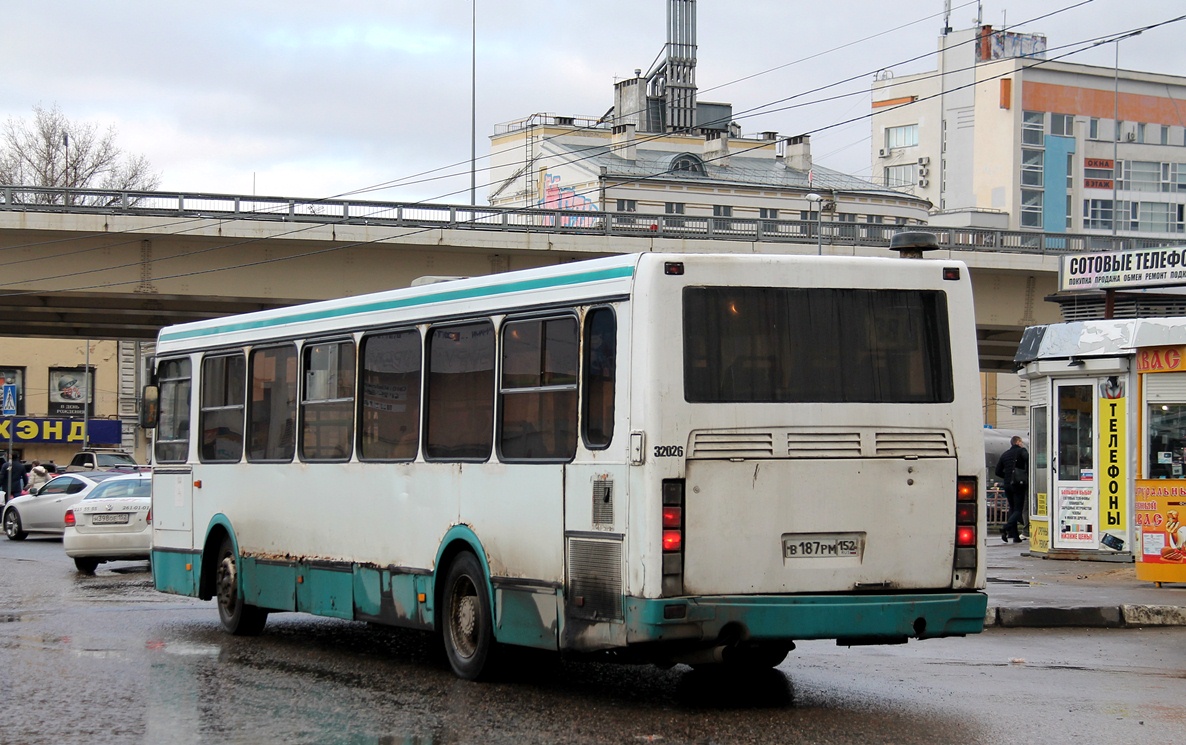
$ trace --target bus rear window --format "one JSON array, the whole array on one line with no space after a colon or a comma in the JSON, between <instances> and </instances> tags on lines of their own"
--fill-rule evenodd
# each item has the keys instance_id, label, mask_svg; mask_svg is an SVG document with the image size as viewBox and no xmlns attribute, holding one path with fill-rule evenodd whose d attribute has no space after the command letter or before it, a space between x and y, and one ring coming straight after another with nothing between
<instances>
[{"instance_id":1,"label":"bus rear window","mask_svg":"<svg viewBox=\"0 0 1186 745\"><path fill-rule=\"evenodd\" d=\"M885 403L936 403L953 401L951 359L945 294L936 291L821 288L687 287L683 298L685 399L694 403L786 402Z\"/></svg>"}]
</instances>

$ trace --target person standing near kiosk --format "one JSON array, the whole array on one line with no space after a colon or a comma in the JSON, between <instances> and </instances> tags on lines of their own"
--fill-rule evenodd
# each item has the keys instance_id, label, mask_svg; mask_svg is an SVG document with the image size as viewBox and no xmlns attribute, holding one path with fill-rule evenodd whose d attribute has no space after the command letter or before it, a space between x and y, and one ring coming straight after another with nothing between
<instances>
[{"instance_id":1,"label":"person standing near kiosk","mask_svg":"<svg viewBox=\"0 0 1186 745\"><path fill-rule=\"evenodd\" d=\"M1025 508L1028 483L1028 473L1029 457L1021 436L1013 436L1010 448L1003 453L998 461L995 472L1002 481L1009 509L1007 520L1001 531L1002 540L1008 542L1010 538L1016 543L1022 543L1019 527Z\"/></svg>"}]
</instances>

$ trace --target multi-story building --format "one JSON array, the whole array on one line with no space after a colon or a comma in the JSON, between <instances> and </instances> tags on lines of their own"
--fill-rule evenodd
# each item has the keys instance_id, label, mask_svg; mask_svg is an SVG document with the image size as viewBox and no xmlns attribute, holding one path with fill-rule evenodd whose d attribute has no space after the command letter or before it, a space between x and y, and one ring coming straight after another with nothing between
<instances>
[{"instance_id":1,"label":"multi-story building","mask_svg":"<svg viewBox=\"0 0 1186 745\"><path fill-rule=\"evenodd\" d=\"M911 192L935 204L932 225L957 225L1147 238L1183 238L1186 222L1186 77L1094 66L1047 59L1045 36L1000 32L983 26L940 36L936 71L899 77L883 72L872 85L872 157L875 181Z\"/></svg>"},{"instance_id":2,"label":"multi-story building","mask_svg":"<svg viewBox=\"0 0 1186 745\"><path fill-rule=\"evenodd\" d=\"M490 203L497 206L558 208L591 212L644 213L670 216L670 220L698 217L718 218L725 227L731 219L776 220L816 220L822 207L832 228L860 225L900 225L925 223L931 205L925 198L812 164L809 136L785 138L772 131L742 137L740 126L733 121L731 104L696 101L695 0L669 0L667 52L646 75L636 69L634 77L615 83L613 107L602 118L538 114L499 126L491 139Z\"/></svg>"}]
</instances>

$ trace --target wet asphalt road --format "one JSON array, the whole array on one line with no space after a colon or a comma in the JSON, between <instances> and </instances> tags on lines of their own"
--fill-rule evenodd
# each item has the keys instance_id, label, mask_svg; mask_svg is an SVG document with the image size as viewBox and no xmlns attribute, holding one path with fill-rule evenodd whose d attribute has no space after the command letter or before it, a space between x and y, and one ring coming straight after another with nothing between
<instances>
[{"instance_id":1,"label":"wet asphalt road","mask_svg":"<svg viewBox=\"0 0 1186 745\"><path fill-rule=\"evenodd\" d=\"M775 671L746 680L730 680L677 666L674 670L517 656L506 679L484 685L457 680L438 657L432 636L293 614L273 615L262 637L239 639L222 633L213 604L154 592L146 563L103 564L95 576L78 576L58 540L32 538L22 543L0 540L0 743L338 743L420 745L451 743L933 743L1183 742L1186 722L1186 630L995 630L972 638L913 642L902 647L839 648L827 643L806 643Z\"/></svg>"}]
</instances>

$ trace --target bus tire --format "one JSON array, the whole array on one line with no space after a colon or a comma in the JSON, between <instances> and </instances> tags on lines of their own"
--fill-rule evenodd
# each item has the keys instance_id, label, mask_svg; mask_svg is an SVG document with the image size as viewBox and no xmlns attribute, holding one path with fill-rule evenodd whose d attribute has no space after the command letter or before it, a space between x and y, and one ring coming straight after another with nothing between
<instances>
[{"instance_id":1,"label":"bus tire","mask_svg":"<svg viewBox=\"0 0 1186 745\"><path fill-rule=\"evenodd\" d=\"M221 623L228 632L237 636L254 636L261 633L267 621L267 611L244 602L239 584L237 555L231 539L228 535L223 540L218 552L215 579L216 599Z\"/></svg>"},{"instance_id":2,"label":"bus tire","mask_svg":"<svg viewBox=\"0 0 1186 745\"><path fill-rule=\"evenodd\" d=\"M488 677L492 671L496 644L493 634L491 605L482 568L473 553L463 552L455 557L449 568L444 585L442 631L444 650L454 673L465 680L476 680Z\"/></svg>"}]
</instances>

